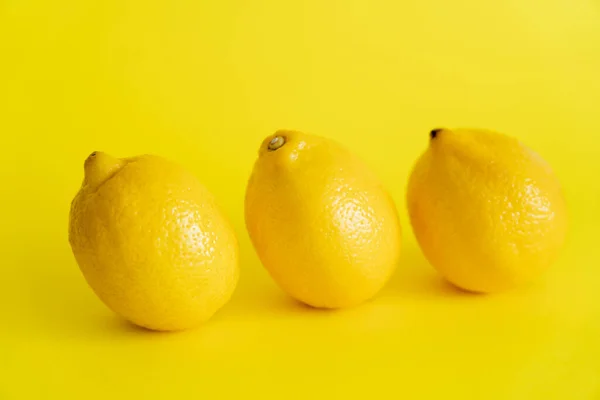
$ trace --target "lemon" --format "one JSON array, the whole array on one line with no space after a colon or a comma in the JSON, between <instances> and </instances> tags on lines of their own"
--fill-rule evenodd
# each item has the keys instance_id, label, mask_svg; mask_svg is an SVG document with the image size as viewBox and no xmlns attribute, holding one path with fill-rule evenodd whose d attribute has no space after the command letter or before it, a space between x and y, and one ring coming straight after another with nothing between
<instances>
[{"instance_id":1,"label":"lemon","mask_svg":"<svg viewBox=\"0 0 600 400\"><path fill-rule=\"evenodd\" d=\"M275 282L292 297L308 305L319 308L338 308L355 306L373 297L381 290L395 270L400 255L401 231L395 204L374 173L356 156L331 139L296 131L282 130L266 138L262 144L246 189L245 206L245 219L250 238L260 260Z\"/></svg>"},{"instance_id":2,"label":"lemon","mask_svg":"<svg viewBox=\"0 0 600 400\"><path fill-rule=\"evenodd\" d=\"M502 291L531 283L543 274L556 260L563 246L567 231L567 209L560 183L550 166L541 156L512 136L484 129L436 129L431 132L429 146L415 164L410 176L407 191L407 204L412 228L419 245L430 264L450 282L465 290L484 293Z\"/></svg>"},{"instance_id":3,"label":"lemon","mask_svg":"<svg viewBox=\"0 0 600 400\"><path fill-rule=\"evenodd\" d=\"M212 194L191 174L175 163L154 155L145 155L121 159L96 151L85 162L85 176L82 186L72 202L70 213L69 240L76 260L87 282L99 298L113 311L135 324L152 330L171 331L192 328L207 320L229 300L238 281L238 243L235 234Z\"/></svg>"}]
</instances>

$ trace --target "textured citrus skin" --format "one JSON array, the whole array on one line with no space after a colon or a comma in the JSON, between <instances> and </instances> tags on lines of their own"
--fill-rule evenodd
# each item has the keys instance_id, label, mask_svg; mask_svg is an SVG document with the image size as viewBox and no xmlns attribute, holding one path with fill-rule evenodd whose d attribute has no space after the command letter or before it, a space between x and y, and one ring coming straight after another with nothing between
<instances>
[{"instance_id":1,"label":"textured citrus skin","mask_svg":"<svg viewBox=\"0 0 600 400\"><path fill-rule=\"evenodd\" d=\"M211 193L191 174L175 164L157 156L146 155L127 159L117 159L103 153L93 153L85 162L85 178L81 188L71 204L69 238L75 258L85 278L98 297L112 310L137 325L155 330L170 331L195 327L208 319L230 299L238 280L238 243L235 234Z\"/></svg>"},{"instance_id":2,"label":"textured citrus skin","mask_svg":"<svg viewBox=\"0 0 600 400\"><path fill-rule=\"evenodd\" d=\"M248 183L245 201L245 219L250 238L262 263L279 286L294 298L313 307L338 308L357 305L375 296L394 272L400 255L401 231L396 208L392 200L377 178L359 159L335 142L318 136L292 131L279 131L265 139L260 148L259 155ZM275 151L268 151L269 143L276 137L285 137L285 143Z\"/></svg>"},{"instance_id":3,"label":"textured citrus skin","mask_svg":"<svg viewBox=\"0 0 600 400\"><path fill-rule=\"evenodd\" d=\"M453 284L467 290L477 292L497 292L530 283L548 269L558 256L566 238L567 228L567 213L565 200L559 183L550 166L537 154L514 138L503 134L485 130L463 129L451 130L446 129L433 132L429 147L416 163L410 177L407 190L407 204L412 227L422 251L431 264Z\"/></svg>"}]
</instances>

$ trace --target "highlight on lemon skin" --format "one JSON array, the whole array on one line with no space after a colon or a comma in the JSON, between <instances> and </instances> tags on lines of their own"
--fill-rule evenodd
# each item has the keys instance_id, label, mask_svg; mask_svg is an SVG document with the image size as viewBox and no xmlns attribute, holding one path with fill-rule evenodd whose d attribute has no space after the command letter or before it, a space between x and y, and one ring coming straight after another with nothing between
<instances>
[{"instance_id":1,"label":"highlight on lemon skin","mask_svg":"<svg viewBox=\"0 0 600 400\"><path fill-rule=\"evenodd\" d=\"M143 155L127 158L116 158L101 152L93 152L84 163L85 176L81 187L71 204L69 219L69 241L76 261L87 283L102 302L118 315L139 326L158 331L177 331L196 327L207 321L228 302L237 284L239 272L237 239L228 219L213 196L194 175L175 163L155 155Z\"/></svg>"},{"instance_id":2,"label":"highlight on lemon skin","mask_svg":"<svg viewBox=\"0 0 600 400\"><path fill-rule=\"evenodd\" d=\"M398 215L394 203L375 175L362 160L333 140L320 136L292 130L279 130L263 140L246 189L245 204L245 222L253 246L263 265L280 288L298 301L317 308L342 308L356 306L376 296L396 269L400 253L401 233Z\"/></svg>"},{"instance_id":3,"label":"highlight on lemon skin","mask_svg":"<svg viewBox=\"0 0 600 400\"><path fill-rule=\"evenodd\" d=\"M407 205L411 226L421 250L432 266L453 284L468 291L486 293L504 291L534 283L555 263L564 245L568 224L567 207L560 183L550 165L538 154L514 137L486 129L458 129L436 128L429 132L429 145L414 164L407 186Z\"/></svg>"}]
</instances>

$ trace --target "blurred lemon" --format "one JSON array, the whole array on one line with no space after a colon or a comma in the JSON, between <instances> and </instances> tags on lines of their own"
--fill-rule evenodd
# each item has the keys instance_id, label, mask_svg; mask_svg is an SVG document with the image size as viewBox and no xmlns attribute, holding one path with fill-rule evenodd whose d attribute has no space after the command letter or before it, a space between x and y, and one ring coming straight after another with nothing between
<instances>
[{"instance_id":1,"label":"blurred lemon","mask_svg":"<svg viewBox=\"0 0 600 400\"><path fill-rule=\"evenodd\" d=\"M394 272L400 255L401 231L394 202L377 178L364 163L336 142L325 138L294 131L279 131L265 139L260 148L259 155L248 183L245 202L245 219L250 238L262 263L280 287L294 298L313 307L338 308L357 305L375 296Z\"/></svg>"},{"instance_id":2,"label":"blurred lemon","mask_svg":"<svg viewBox=\"0 0 600 400\"><path fill-rule=\"evenodd\" d=\"M150 155L119 159L97 151L85 161L85 178L81 188L71 204L69 238L74 255L85 278L100 299L111 309L133 323L150 329L167 331L191 328L207 320L230 299L238 280L238 244L235 234L210 192L191 174L178 165L159 157Z\"/></svg>"},{"instance_id":3,"label":"blurred lemon","mask_svg":"<svg viewBox=\"0 0 600 400\"><path fill-rule=\"evenodd\" d=\"M411 174L407 190L407 204L413 231L424 254L431 264L452 283L466 290L478 292L494 292L530 283L544 272L556 259L564 243L567 230L567 216L565 200L559 183L551 168L540 156L513 137L492 131L473 129L440 129L431 131L429 147L418 160Z\"/></svg>"}]
</instances>

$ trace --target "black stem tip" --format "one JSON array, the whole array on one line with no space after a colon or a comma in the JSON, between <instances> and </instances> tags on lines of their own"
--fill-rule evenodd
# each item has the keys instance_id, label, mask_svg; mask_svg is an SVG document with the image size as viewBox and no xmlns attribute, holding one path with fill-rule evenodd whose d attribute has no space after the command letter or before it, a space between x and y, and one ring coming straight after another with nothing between
<instances>
[{"instance_id":1,"label":"black stem tip","mask_svg":"<svg viewBox=\"0 0 600 400\"><path fill-rule=\"evenodd\" d=\"M430 137L431 139L435 139L437 137L438 133L439 133L444 129L434 129L430 131Z\"/></svg>"}]
</instances>

